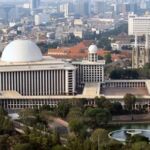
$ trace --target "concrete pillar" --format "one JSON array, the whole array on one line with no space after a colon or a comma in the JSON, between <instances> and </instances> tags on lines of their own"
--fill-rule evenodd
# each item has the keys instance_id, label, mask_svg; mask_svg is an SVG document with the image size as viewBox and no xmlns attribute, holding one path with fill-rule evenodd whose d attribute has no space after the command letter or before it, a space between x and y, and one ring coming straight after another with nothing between
<instances>
[{"instance_id":1,"label":"concrete pillar","mask_svg":"<svg viewBox=\"0 0 150 150\"><path fill-rule=\"evenodd\" d=\"M148 49L149 47L149 35L147 33L145 36L145 49Z\"/></svg>"},{"instance_id":2,"label":"concrete pillar","mask_svg":"<svg viewBox=\"0 0 150 150\"><path fill-rule=\"evenodd\" d=\"M135 35L135 42L134 47L137 48L138 46L138 37L139 36Z\"/></svg>"}]
</instances>

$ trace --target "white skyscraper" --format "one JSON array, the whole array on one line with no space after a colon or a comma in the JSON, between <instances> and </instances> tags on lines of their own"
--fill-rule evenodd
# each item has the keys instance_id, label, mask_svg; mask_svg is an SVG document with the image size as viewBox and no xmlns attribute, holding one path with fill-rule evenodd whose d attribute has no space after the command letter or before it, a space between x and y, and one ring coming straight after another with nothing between
<instances>
[{"instance_id":1,"label":"white skyscraper","mask_svg":"<svg viewBox=\"0 0 150 150\"><path fill-rule=\"evenodd\" d=\"M145 16L139 17L134 14L130 14L128 18L128 34L130 35L134 35L135 37L135 42L132 57L132 67L135 68L143 67L145 63L150 63L150 16ZM142 36L145 35L145 42L144 44L142 43L139 44L138 41L138 37Z\"/></svg>"}]
</instances>

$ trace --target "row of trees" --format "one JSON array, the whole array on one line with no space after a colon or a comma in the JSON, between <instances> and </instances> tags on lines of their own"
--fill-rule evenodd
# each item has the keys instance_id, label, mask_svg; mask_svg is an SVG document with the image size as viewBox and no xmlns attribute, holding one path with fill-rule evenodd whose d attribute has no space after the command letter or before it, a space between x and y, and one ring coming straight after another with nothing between
<instances>
[{"instance_id":1,"label":"row of trees","mask_svg":"<svg viewBox=\"0 0 150 150\"><path fill-rule=\"evenodd\" d=\"M146 63L148 64L145 64L143 68L135 69L125 69L119 68L112 70L109 77L112 79L150 79L150 63Z\"/></svg>"},{"instance_id":2,"label":"row of trees","mask_svg":"<svg viewBox=\"0 0 150 150\"><path fill-rule=\"evenodd\" d=\"M16 150L50 150L56 147L56 146L61 144L59 135L57 133L47 134L46 135L42 134L35 129L31 130L30 130L27 128L24 129L25 133L26 134L21 135L17 134L11 135L6 134L4 135L0 135L0 149L3 150L11 150L9 149Z\"/></svg>"},{"instance_id":3,"label":"row of trees","mask_svg":"<svg viewBox=\"0 0 150 150\"><path fill-rule=\"evenodd\" d=\"M0 149L5 150L9 149L18 150L50 150L50 149L55 150L105 150L107 149L114 150L118 149L123 150L138 150L138 145L140 148L149 148L148 140L142 137L129 137L126 146L120 143L112 140L108 138L108 122L111 121L112 115L119 114L124 110L119 102L112 103L104 97L95 97L96 106L92 107L87 106L87 99L79 99L81 100L74 99L61 103L59 103L57 108L50 108L49 106L45 106L41 107L38 111L37 109L31 110L21 110L20 115L21 119L25 121L29 126L32 118L34 120L35 128L32 131L25 127L25 135L17 135L5 134L0 136ZM70 133L65 136L65 144L61 142L59 134L55 132L51 133L48 132L44 135L35 129L37 128L39 123L44 123L46 127L48 120L51 115L60 117L64 119L69 122ZM126 106L125 109L130 112L133 110L136 100L135 96L131 94L127 94L124 98L124 102ZM1 111L0 110L0 114L5 112ZM143 144L142 146L139 144Z\"/></svg>"},{"instance_id":4,"label":"row of trees","mask_svg":"<svg viewBox=\"0 0 150 150\"><path fill-rule=\"evenodd\" d=\"M46 127L48 127L49 120L49 116L54 116L62 118L69 122L70 127L72 131L81 133L79 131L83 129L86 133L86 130L89 128L95 129L94 128L106 126L111 120L112 116L114 115L118 115L128 113L126 114L133 113L133 112L136 101L137 101L135 96L131 94L126 94L124 98L125 107L123 108L120 102L112 102L104 97L95 97L95 105L93 106L88 106L88 100L86 99L73 99L68 101L62 102L58 104L58 107L54 108L52 108L48 106L42 106L40 110L36 109L29 109L20 111L20 115L21 121L27 125L38 128L43 130Z\"/></svg>"},{"instance_id":5,"label":"row of trees","mask_svg":"<svg viewBox=\"0 0 150 150\"><path fill-rule=\"evenodd\" d=\"M0 135L3 134L8 134L13 132L13 124L12 123L7 116L7 114L5 110L1 107L0 108Z\"/></svg>"},{"instance_id":6,"label":"row of trees","mask_svg":"<svg viewBox=\"0 0 150 150\"><path fill-rule=\"evenodd\" d=\"M11 150L9 149L16 150L119 150L117 149L124 150L150 150L149 139L139 135L133 136L129 136L127 139L126 145L123 144L119 142L112 140L108 138L108 131L104 129L100 128L94 130L90 135L85 138L84 139L80 137L73 134L69 134L66 138L67 139L65 143L65 144L61 142L60 137L57 133L48 134L44 135L34 129L32 131L27 128L25 128L25 134L23 135L0 135L0 149L3 150Z\"/></svg>"}]
</instances>

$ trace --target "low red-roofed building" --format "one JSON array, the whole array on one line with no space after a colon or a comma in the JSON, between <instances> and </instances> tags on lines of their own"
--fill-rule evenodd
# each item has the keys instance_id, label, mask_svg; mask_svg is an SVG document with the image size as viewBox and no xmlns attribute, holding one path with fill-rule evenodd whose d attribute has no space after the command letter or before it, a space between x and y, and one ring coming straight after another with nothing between
<instances>
[{"instance_id":1,"label":"low red-roofed building","mask_svg":"<svg viewBox=\"0 0 150 150\"><path fill-rule=\"evenodd\" d=\"M47 55L50 55L57 58L63 58L78 59L83 59L87 57L88 55L88 48L92 43L92 41L83 41L78 44L71 47L64 47L53 49L49 49Z\"/></svg>"},{"instance_id":2,"label":"low red-roofed building","mask_svg":"<svg viewBox=\"0 0 150 150\"><path fill-rule=\"evenodd\" d=\"M97 52L98 56L99 56L103 57L109 53L112 53L110 51L102 50L104 49L99 49Z\"/></svg>"}]
</instances>

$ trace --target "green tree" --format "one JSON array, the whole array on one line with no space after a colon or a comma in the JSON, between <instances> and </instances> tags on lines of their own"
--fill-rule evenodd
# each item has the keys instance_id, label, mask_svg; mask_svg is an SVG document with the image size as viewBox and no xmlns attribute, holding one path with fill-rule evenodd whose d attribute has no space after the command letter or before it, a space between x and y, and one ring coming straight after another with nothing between
<instances>
[{"instance_id":1,"label":"green tree","mask_svg":"<svg viewBox=\"0 0 150 150\"><path fill-rule=\"evenodd\" d=\"M82 120L80 119L72 119L69 123L70 130L74 132L76 135L80 135L80 134L84 128L84 124Z\"/></svg>"},{"instance_id":2,"label":"green tree","mask_svg":"<svg viewBox=\"0 0 150 150\"><path fill-rule=\"evenodd\" d=\"M92 143L92 147L95 149L100 149L100 147L104 144L108 143L109 142L108 133L105 129L104 129L98 128L100 129L96 129L92 134L90 138L90 139Z\"/></svg>"},{"instance_id":3,"label":"green tree","mask_svg":"<svg viewBox=\"0 0 150 150\"><path fill-rule=\"evenodd\" d=\"M134 108L134 106L136 102L136 97L134 95L130 94L126 94L123 99L124 99L124 103L127 110L131 112Z\"/></svg>"},{"instance_id":4,"label":"green tree","mask_svg":"<svg viewBox=\"0 0 150 150\"><path fill-rule=\"evenodd\" d=\"M120 102L114 102L112 105L112 109L111 110L112 114L117 115L121 114L123 110L122 106Z\"/></svg>"},{"instance_id":5,"label":"green tree","mask_svg":"<svg viewBox=\"0 0 150 150\"><path fill-rule=\"evenodd\" d=\"M56 130L52 135L52 141L53 145L56 145L61 143L60 140L60 136Z\"/></svg>"},{"instance_id":6,"label":"green tree","mask_svg":"<svg viewBox=\"0 0 150 150\"><path fill-rule=\"evenodd\" d=\"M6 116L7 114L7 113L0 105L0 116Z\"/></svg>"},{"instance_id":7,"label":"green tree","mask_svg":"<svg viewBox=\"0 0 150 150\"><path fill-rule=\"evenodd\" d=\"M65 118L69 112L70 108L71 108L71 104L67 102L62 102L60 103L59 103L57 108L56 111L58 115L59 116L63 118Z\"/></svg>"},{"instance_id":8,"label":"green tree","mask_svg":"<svg viewBox=\"0 0 150 150\"><path fill-rule=\"evenodd\" d=\"M118 150L123 148L123 144L122 143L117 141L112 140L107 143L102 145L104 146L103 147L102 146L103 150L109 149L107 150Z\"/></svg>"},{"instance_id":9,"label":"green tree","mask_svg":"<svg viewBox=\"0 0 150 150\"><path fill-rule=\"evenodd\" d=\"M106 109L96 108L88 108L85 112L84 114L86 118L87 124L88 124L92 127L106 125L111 119L111 115L110 111Z\"/></svg>"},{"instance_id":10,"label":"green tree","mask_svg":"<svg viewBox=\"0 0 150 150\"><path fill-rule=\"evenodd\" d=\"M84 150L84 146L82 140L80 140L80 138L76 136L69 136L68 141L66 147L68 150Z\"/></svg>"},{"instance_id":11,"label":"green tree","mask_svg":"<svg viewBox=\"0 0 150 150\"><path fill-rule=\"evenodd\" d=\"M77 107L72 107L69 112L67 116L67 120L70 122L71 120L78 119L82 118L83 114L82 113L82 109Z\"/></svg>"},{"instance_id":12,"label":"green tree","mask_svg":"<svg viewBox=\"0 0 150 150\"><path fill-rule=\"evenodd\" d=\"M102 95L99 99L99 97L95 97L95 102L96 104L99 108L111 110L112 106L112 103L107 99L103 96Z\"/></svg>"},{"instance_id":13,"label":"green tree","mask_svg":"<svg viewBox=\"0 0 150 150\"><path fill-rule=\"evenodd\" d=\"M121 79L121 76L123 75L121 75L123 71L122 69L114 69L116 70L112 70L109 77L112 79Z\"/></svg>"},{"instance_id":14,"label":"green tree","mask_svg":"<svg viewBox=\"0 0 150 150\"><path fill-rule=\"evenodd\" d=\"M101 37L99 40L98 38L97 45L100 49L101 48L108 50L111 50L111 42L108 37Z\"/></svg>"},{"instance_id":15,"label":"green tree","mask_svg":"<svg viewBox=\"0 0 150 150\"><path fill-rule=\"evenodd\" d=\"M127 139L127 143L132 144L132 143L141 142L147 142L148 144L149 140L147 137L140 135L135 135L133 136L128 136Z\"/></svg>"},{"instance_id":16,"label":"green tree","mask_svg":"<svg viewBox=\"0 0 150 150\"><path fill-rule=\"evenodd\" d=\"M87 99L86 98L82 98L80 99L75 99L76 106L82 108L84 108L85 104L87 104Z\"/></svg>"},{"instance_id":17,"label":"green tree","mask_svg":"<svg viewBox=\"0 0 150 150\"><path fill-rule=\"evenodd\" d=\"M84 150L91 150L92 148L92 143L90 139L88 137L85 141L84 139L83 147L84 145Z\"/></svg>"},{"instance_id":18,"label":"green tree","mask_svg":"<svg viewBox=\"0 0 150 150\"><path fill-rule=\"evenodd\" d=\"M106 62L106 64L113 62L112 61L111 54L109 53L105 55L104 58Z\"/></svg>"},{"instance_id":19,"label":"green tree","mask_svg":"<svg viewBox=\"0 0 150 150\"><path fill-rule=\"evenodd\" d=\"M57 145L53 147L52 150L69 150L61 145Z\"/></svg>"},{"instance_id":20,"label":"green tree","mask_svg":"<svg viewBox=\"0 0 150 150\"><path fill-rule=\"evenodd\" d=\"M9 146L8 139L8 135L0 135L0 150L8 150Z\"/></svg>"},{"instance_id":21,"label":"green tree","mask_svg":"<svg viewBox=\"0 0 150 150\"><path fill-rule=\"evenodd\" d=\"M146 142L141 141L133 144L132 143L131 150L150 150L150 145Z\"/></svg>"},{"instance_id":22,"label":"green tree","mask_svg":"<svg viewBox=\"0 0 150 150\"><path fill-rule=\"evenodd\" d=\"M32 146L30 145L32 144L26 143L24 144L16 144L13 149L16 150L33 150Z\"/></svg>"},{"instance_id":23,"label":"green tree","mask_svg":"<svg viewBox=\"0 0 150 150\"><path fill-rule=\"evenodd\" d=\"M0 134L9 133L11 133L13 130L13 124L8 118L4 116L0 116Z\"/></svg>"},{"instance_id":24,"label":"green tree","mask_svg":"<svg viewBox=\"0 0 150 150\"><path fill-rule=\"evenodd\" d=\"M139 79L139 73L137 69L124 69L120 68L118 69L119 68L112 70L109 76L111 79Z\"/></svg>"}]
</instances>

